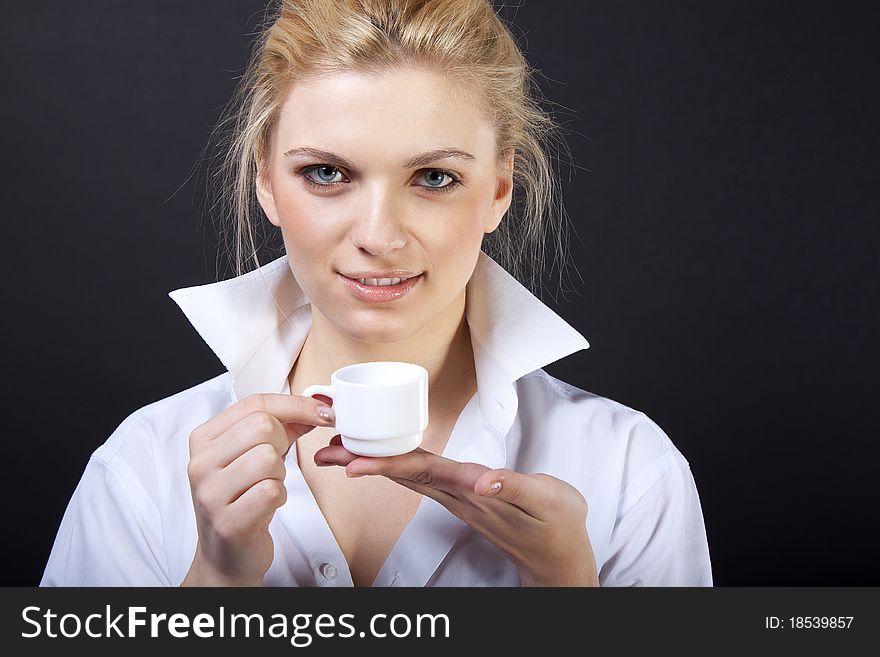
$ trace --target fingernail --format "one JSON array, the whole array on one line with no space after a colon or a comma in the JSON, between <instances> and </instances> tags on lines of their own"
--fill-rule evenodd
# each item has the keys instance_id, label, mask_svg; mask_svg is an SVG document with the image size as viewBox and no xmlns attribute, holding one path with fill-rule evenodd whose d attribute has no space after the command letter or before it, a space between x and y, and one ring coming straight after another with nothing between
<instances>
[{"instance_id":1,"label":"fingernail","mask_svg":"<svg viewBox=\"0 0 880 657\"><path fill-rule=\"evenodd\" d=\"M317 413L320 418L324 421L331 422L335 421L335 413L331 407L324 404L317 405Z\"/></svg>"},{"instance_id":2,"label":"fingernail","mask_svg":"<svg viewBox=\"0 0 880 657\"><path fill-rule=\"evenodd\" d=\"M486 495L495 495L500 491L502 487L502 483L499 481L494 481L490 485L485 494Z\"/></svg>"},{"instance_id":3,"label":"fingernail","mask_svg":"<svg viewBox=\"0 0 880 657\"><path fill-rule=\"evenodd\" d=\"M354 478L364 476L364 474L362 473L352 473L346 470L346 476L349 478Z\"/></svg>"}]
</instances>

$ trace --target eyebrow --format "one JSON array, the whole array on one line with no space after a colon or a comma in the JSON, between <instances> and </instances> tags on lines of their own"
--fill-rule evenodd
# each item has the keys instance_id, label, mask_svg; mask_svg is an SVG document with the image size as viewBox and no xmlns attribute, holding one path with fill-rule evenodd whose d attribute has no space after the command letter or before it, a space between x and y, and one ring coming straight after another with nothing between
<instances>
[{"instance_id":1,"label":"eyebrow","mask_svg":"<svg viewBox=\"0 0 880 657\"><path fill-rule=\"evenodd\" d=\"M439 148L418 154L412 157L402 165L406 169L421 166L443 159L458 159L472 162L476 158L469 153L455 148ZM309 147L295 147L283 153L285 157L304 155L327 161L332 161L352 170L355 166L342 156L331 152Z\"/></svg>"}]
</instances>

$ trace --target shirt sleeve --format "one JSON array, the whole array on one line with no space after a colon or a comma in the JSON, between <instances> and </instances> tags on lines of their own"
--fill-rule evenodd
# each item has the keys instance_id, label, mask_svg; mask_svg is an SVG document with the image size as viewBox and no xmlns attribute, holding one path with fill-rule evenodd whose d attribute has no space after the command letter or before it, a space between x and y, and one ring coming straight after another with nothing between
<instances>
[{"instance_id":1,"label":"shirt sleeve","mask_svg":"<svg viewBox=\"0 0 880 657\"><path fill-rule=\"evenodd\" d=\"M137 505L109 464L92 454L66 509L39 586L172 586L164 564L163 550L156 531L151 528L144 518L145 496L139 496Z\"/></svg>"},{"instance_id":2,"label":"shirt sleeve","mask_svg":"<svg viewBox=\"0 0 880 657\"><path fill-rule=\"evenodd\" d=\"M697 488L687 461L667 452L649 466L622 496L621 513L614 524L608 549L609 557L599 569L600 586L713 586L712 572L706 532Z\"/></svg>"}]
</instances>

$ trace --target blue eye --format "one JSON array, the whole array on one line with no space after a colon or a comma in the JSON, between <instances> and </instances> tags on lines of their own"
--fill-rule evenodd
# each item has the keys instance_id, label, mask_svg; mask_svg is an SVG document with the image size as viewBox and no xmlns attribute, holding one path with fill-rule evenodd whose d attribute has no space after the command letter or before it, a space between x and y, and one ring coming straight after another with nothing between
<instances>
[{"instance_id":1,"label":"blue eye","mask_svg":"<svg viewBox=\"0 0 880 657\"><path fill-rule=\"evenodd\" d=\"M461 184L460 180L452 173L441 169L426 169L422 175L425 180L429 180L431 184L425 185L418 185L432 192L438 193L451 191ZM444 179L448 179L448 182L444 184Z\"/></svg>"},{"instance_id":2,"label":"blue eye","mask_svg":"<svg viewBox=\"0 0 880 657\"><path fill-rule=\"evenodd\" d=\"M429 182L429 187L440 188L445 187L454 182L453 177L443 170L428 170L425 174L426 178ZM444 178L449 178L449 184L441 184L444 182ZM439 176L439 179L436 177Z\"/></svg>"},{"instance_id":3,"label":"blue eye","mask_svg":"<svg viewBox=\"0 0 880 657\"><path fill-rule=\"evenodd\" d=\"M342 172L335 166L327 164L308 165L298 173L307 185L316 189L334 188L347 181L343 179L337 179L336 175L343 176ZM447 192L452 190L461 184L460 180L452 173L441 169L425 169L420 175L429 184L416 185L433 193Z\"/></svg>"},{"instance_id":4,"label":"blue eye","mask_svg":"<svg viewBox=\"0 0 880 657\"><path fill-rule=\"evenodd\" d=\"M302 173L312 182L319 182L325 184L331 184L340 181L332 179L341 172L331 165L316 165L318 166L311 167ZM319 176L317 181L308 177L308 174L314 172Z\"/></svg>"}]
</instances>

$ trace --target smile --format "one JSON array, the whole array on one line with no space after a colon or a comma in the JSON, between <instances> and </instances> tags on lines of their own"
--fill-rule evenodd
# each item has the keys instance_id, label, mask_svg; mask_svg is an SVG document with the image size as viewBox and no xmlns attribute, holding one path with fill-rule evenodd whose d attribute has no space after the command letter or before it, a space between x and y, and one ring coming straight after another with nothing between
<instances>
[{"instance_id":1,"label":"smile","mask_svg":"<svg viewBox=\"0 0 880 657\"><path fill-rule=\"evenodd\" d=\"M387 302L399 300L408 295L417 285L422 278L422 274L408 278L387 278L377 279L373 278L359 279L353 279L338 273L341 280L357 299L368 302Z\"/></svg>"}]
</instances>

